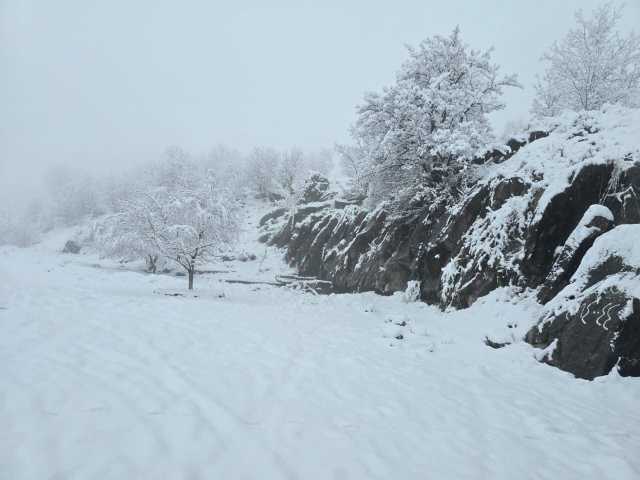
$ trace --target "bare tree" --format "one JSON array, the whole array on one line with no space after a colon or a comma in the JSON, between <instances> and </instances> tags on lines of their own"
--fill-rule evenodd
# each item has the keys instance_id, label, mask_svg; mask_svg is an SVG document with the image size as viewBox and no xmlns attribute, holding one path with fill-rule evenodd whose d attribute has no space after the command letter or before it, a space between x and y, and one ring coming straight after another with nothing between
<instances>
[{"instance_id":1,"label":"bare tree","mask_svg":"<svg viewBox=\"0 0 640 480\"><path fill-rule=\"evenodd\" d=\"M595 10L588 19L581 10L575 13L576 27L570 30L562 41L554 43L542 58L548 65L543 77L535 84L536 94L532 109L534 113L546 116L552 116L565 109L577 111L599 109L606 103L618 103L631 106L637 104L640 85L640 37L633 32L623 38L616 28L622 14L622 8L616 8L612 3L606 3Z\"/></svg>"}]
</instances>

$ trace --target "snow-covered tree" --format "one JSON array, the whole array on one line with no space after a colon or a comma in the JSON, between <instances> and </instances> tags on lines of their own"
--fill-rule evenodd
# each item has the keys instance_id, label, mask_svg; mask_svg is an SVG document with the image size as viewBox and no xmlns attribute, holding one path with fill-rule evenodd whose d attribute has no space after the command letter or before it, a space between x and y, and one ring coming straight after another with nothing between
<instances>
[{"instance_id":1,"label":"snow-covered tree","mask_svg":"<svg viewBox=\"0 0 640 480\"><path fill-rule=\"evenodd\" d=\"M88 217L92 217L104 213L104 208L96 179L87 173L76 170L61 165L50 168L45 177L45 183L49 204L51 227L56 225L67 226L73 225Z\"/></svg>"},{"instance_id":2,"label":"snow-covered tree","mask_svg":"<svg viewBox=\"0 0 640 480\"><path fill-rule=\"evenodd\" d=\"M623 37L616 29L623 11L611 3L606 3L595 10L591 17L586 17L582 11L575 12L576 26L559 42L555 42L541 59L548 65L544 74L535 85L536 93L532 109L535 114L546 116L553 116L565 109L576 111L600 109L605 103L618 103L628 106L637 105L640 92L640 36L632 32Z\"/></svg>"},{"instance_id":3,"label":"snow-covered tree","mask_svg":"<svg viewBox=\"0 0 640 480\"><path fill-rule=\"evenodd\" d=\"M244 162L246 166L244 184L249 186L257 198L265 199L273 201L289 201L296 191L301 188L305 180L313 173L328 174L333 166L332 152L326 148L315 151L304 151L300 148L294 147L287 150L280 150L264 147L256 147L249 155Z\"/></svg>"},{"instance_id":4,"label":"snow-covered tree","mask_svg":"<svg viewBox=\"0 0 640 480\"><path fill-rule=\"evenodd\" d=\"M203 173L201 167L191 154L178 146L171 146L166 149L163 157L159 164L146 174L155 177L151 180L157 185L173 189L190 190L194 189L201 184Z\"/></svg>"},{"instance_id":5,"label":"snow-covered tree","mask_svg":"<svg viewBox=\"0 0 640 480\"><path fill-rule=\"evenodd\" d=\"M309 172L316 172L326 176L330 173L333 168L333 153L331 149L326 148L322 148L318 150L307 152L305 156L308 172L306 172L305 176L309 174Z\"/></svg>"},{"instance_id":6,"label":"snow-covered tree","mask_svg":"<svg viewBox=\"0 0 640 480\"><path fill-rule=\"evenodd\" d=\"M228 191L232 192L237 197L241 197L248 193L247 176L247 157L238 150L219 144L210 150L203 160L203 164L207 169L215 171L218 179L226 186Z\"/></svg>"},{"instance_id":7,"label":"snow-covered tree","mask_svg":"<svg viewBox=\"0 0 640 480\"><path fill-rule=\"evenodd\" d=\"M342 172L350 181L349 187L351 194L357 197L365 197L368 193L369 185L371 178L371 172L369 158L365 146L357 143L358 139L356 137L354 145L336 145L336 150L339 159Z\"/></svg>"},{"instance_id":8,"label":"snow-covered tree","mask_svg":"<svg viewBox=\"0 0 640 480\"><path fill-rule=\"evenodd\" d=\"M141 211L139 198L133 196L122 200L119 204L121 212L108 215L94 222L90 234L93 241L106 256L117 258L122 261L131 261L143 258L147 266L147 272L156 273L158 266L159 256L156 246L150 240L150 236L142 233L148 228L144 216L137 213Z\"/></svg>"},{"instance_id":9,"label":"snow-covered tree","mask_svg":"<svg viewBox=\"0 0 640 480\"><path fill-rule=\"evenodd\" d=\"M248 182L258 198L268 199L273 198L278 189L276 184L275 177L279 162L279 154L277 150L271 148L259 147L255 147L249 156L247 170L247 176Z\"/></svg>"},{"instance_id":10,"label":"snow-covered tree","mask_svg":"<svg viewBox=\"0 0 640 480\"><path fill-rule=\"evenodd\" d=\"M196 190L172 190L165 187L158 187L146 192L133 202L130 210L125 212L123 221L140 227L139 233L142 245L151 247L150 253L155 254L178 264L187 272L189 289L193 289L193 280L197 264L228 247L235 238L238 230L237 217L234 204L228 201L230 197L226 192L221 192L215 184L210 183Z\"/></svg>"},{"instance_id":11,"label":"snow-covered tree","mask_svg":"<svg viewBox=\"0 0 640 480\"><path fill-rule=\"evenodd\" d=\"M458 27L448 37L434 36L423 41L416 48L408 47L409 59L402 65L394 84L380 92L365 94L364 103L357 107L357 119L351 131L360 152L367 156L370 197L380 199L394 193L408 182L419 182L434 169L469 161L492 140L487 114L505 107L500 99L504 87L520 87L515 75L500 76L498 65L491 63L491 50L483 52L472 49L462 41Z\"/></svg>"},{"instance_id":12,"label":"snow-covered tree","mask_svg":"<svg viewBox=\"0 0 640 480\"><path fill-rule=\"evenodd\" d=\"M14 207L0 206L0 245L9 244L15 245L21 247L27 247L37 242L42 231L41 224L42 220L40 216L41 211L37 205L37 213L34 208L35 204L31 203L25 210L18 210Z\"/></svg>"},{"instance_id":13,"label":"snow-covered tree","mask_svg":"<svg viewBox=\"0 0 640 480\"><path fill-rule=\"evenodd\" d=\"M121 203L119 212L109 216L95 227L96 240L106 254L128 259L145 258L150 271L154 271L158 262L162 260L176 263L187 272L189 289L193 288L194 275L198 264L227 249L238 234L238 202L212 171L204 172L193 163L188 155L167 155L167 156L148 179L149 183Z\"/></svg>"},{"instance_id":14,"label":"snow-covered tree","mask_svg":"<svg viewBox=\"0 0 640 480\"><path fill-rule=\"evenodd\" d=\"M292 196L296 190L300 188L304 180L303 176L307 173L307 169L305 156L302 150L298 148L293 148L281 154L279 164L276 172L275 172L278 185L285 196Z\"/></svg>"}]
</instances>

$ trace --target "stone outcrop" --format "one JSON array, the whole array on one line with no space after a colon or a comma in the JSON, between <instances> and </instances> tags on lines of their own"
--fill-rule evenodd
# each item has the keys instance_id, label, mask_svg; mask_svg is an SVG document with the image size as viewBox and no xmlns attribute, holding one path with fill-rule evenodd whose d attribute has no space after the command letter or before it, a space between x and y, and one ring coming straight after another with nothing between
<instances>
[{"instance_id":1,"label":"stone outcrop","mask_svg":"<svg viewBox=\"0 0 640 480\"><path fill-rule=\"evenodd\" d=\"M631 298L613 287L605 291L588 295L582 298L575 312L565 311L531 330L527 335L526 340L533 345L540 348L552 347L548 354L544 356L543 361L569 372L580 378L591 379L609 373L617 364L619 373L624 376L640 376L640 299Z\"/></svg>"},{"instance_id":2,"label":"stone outcrop","mask_svg":"<svg viewBox=\"0 0 640 480\"><path fill-rule=\"evenodd\" d=\"M572 120L551 133L535 131L502 150L500 161L481 182L462 193L457 189L434 186L417 195L398 212L383 205L372 211L346 201L334 200L303 203L294 212L276 211L263 219L263 240L286 249L287 260L303 274L331 281L336 292L375 291L384 295L404 290L410 282L420 282L420 300L446 307L464 308L496 288L507 285L537 289L540 303L552 305L570 288L576 287L571 282L600 238L621 226L640 223L640 154L625 153L616 137L595 126L600 120L577 114ZM547 349L554 341L556 347L548 362L587 379L608 372L616 362L627 374L635 374L636 357L640 349L635 340L637 310L635 294L602 284L599 298L588 291L576 292L570 303L575 307L541 319L542 330L528 334L527 341ZM625 271L625 264L612 258L593 269L608 269L611 276ZM599 314L605 305L611 317L603 334ZM611 157L610 151L623 153L615 159ZM325 198L315 194L310 199Z\"/></svg>"},{"instance_id":3,"label":"stone outcrop","mask_svg":"<svg viewBox=\"0 0 640 480\"><path fill-rule=\"evenodd\" d=\"M613 165L587 166L577 172L569 185L541 207L539 201L544 191L527 178L498 176L478 186L458 201L439 190L414 200L405 211L391 213L382 208L372 211L338 200L299 205L292 218L288 210L279 209L265 216L260 223L268 231L261 238L273 245L286 248L288 260L304 275L313 275L333 282L337 291L374 291L387 294L403 290L409 280L421 281L421 299L430 303L461 308L469 306L478 298L501 286L512 285L541 289L538 297L544 304L564 287L595 239L614 225L634 219L635 198L618 194L604 196L614 171ZM626 175L618 184L619 191L640 189L640 176Z\"/></svg>"},{"instance_id":4,"label":"stone outcrop","mask_svg":"<svg viewBox=\"0 0 640 480\"><path fill-rule=\"evenodd\" d=\"M538 300L542 303L547 303L563 288L567 285L570 279L577 269L584 255L593 244L596 238L607 231L613 226L614 216L609 209L601 205L593 205L588 208L580 222L561 248L538 293Z\"/></svg>"},{"instance_id":5,"label":"stone outcrop","mask_svg":"<svg viewBox=\"0 0 640 480\"><path fill-rule=\"evenodd\" d=\"M330 187L330 183L328 179L322 175L314 172L305 182L302 194L301 203L307 203L318 202L327 200L331 196Z\"/></svg>"},{"instance_id":6,"label":"stone outcrop","mask_svg":"<svg viewBox=\"0 0 640 480\"><path fill-rule=\"evenodd\" d=\"M598 238L583 259L581 264L569 283L547 306L540 323L528 332L525 340L537 347L548 349L550 353L543 359L548 363L570 372L579 377L589 379L606 374L617 364L620 375L640 376L640 251L635 244L640 236L640 224L619 226Z\"/></svg>"}]
</instances>

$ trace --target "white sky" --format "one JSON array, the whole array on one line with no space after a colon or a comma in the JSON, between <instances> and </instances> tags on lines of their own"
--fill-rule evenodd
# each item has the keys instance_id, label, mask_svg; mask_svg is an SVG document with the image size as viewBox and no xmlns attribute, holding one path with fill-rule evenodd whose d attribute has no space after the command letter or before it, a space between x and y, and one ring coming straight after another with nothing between
<instances>
[{"instance_id":1,"label":"white sky","mask_svg":"<svg viewBox=\"0 0 640 480\"><path fill-rule=\"evenodd\" d=\"M8 191L25 182L30 184L52 163L81 164L92 170L113 170L136 161L157 157L167 145L177 144L191 151L206 151L218 142L244 149L260 144L282 147L294 145L311 148L347 141L348 128L354 117L354 108L366 90L377 90L390 82L405 56L404 43L414 44L433 34L447 34L459 23L464 39L476 48L495 47L494 59L506 73L517 72L526 90L507 93L508 108L494 119L498 130L506 120L527 115L535 74L541 72L540 56L553 40L561 38L572 23L575 9L591 10L599 3L595 0L493 0L299 1L93 0L0 0L0 191ZM640 0L627 0L623 31L640 24Z\"/></svg>"}]
</instances>

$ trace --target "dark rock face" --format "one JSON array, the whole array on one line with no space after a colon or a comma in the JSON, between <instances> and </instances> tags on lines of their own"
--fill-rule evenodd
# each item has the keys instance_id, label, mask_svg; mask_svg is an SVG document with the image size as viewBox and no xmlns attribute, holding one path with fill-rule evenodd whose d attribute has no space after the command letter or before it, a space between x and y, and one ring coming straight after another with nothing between
<instances>
[{"instance_id":1,"label":"dark rock face","mask_svg":"<svg viewBox=\"0 0 640 480\"><path fill-rule=\"evenodd\" d=\"M553 351L544 358L545 362L571 373L580 378L590 379L608 374L617 363L619 373L624 376L640 376L640 299L628 297L613 287L601 293L594 293L583 298L580 302L579 307L575 313L566 312L545 321L539 326L534 327L526 336L526 340L536 347L547 348L555 342Z\"/></svg>"},{"instance_id":2,"label":"dark rock face","mask_svg":"<svg viewBox=\"0 0 640 480\"><path fill-rule=\"evenodd\" d=\"M531 329L525 339L534 346L552 349L545 361L582 378L591 379L608 373L617 364L620 375L640 375L640 280L640 258L635 251L635 243L640 236L640 225L620 225L598 238L584 258L568 285L546 306L539 325Z\"/></svg>"},{"instance_id":3,"label":"dark rock face","mask_svg":"<svg viewBox=\"0 0 640 480\"><path fill-rule=\"evenodd\" d=\"M81 250L81 246L76 242L72 240L70 240L65 243L64 249L63 247L62 253L74 254L78 254Z\"/></svg>"},{"instance_id":4,"label":"dark rock face","mask_svg":"<svg viewBox=\"0 0 640 480\"><path fill-rule=\"evenodd\" d=\"M602 234L610 230L613 226L613 218L601 213L597 213L586 220L583 225L579 225L563 246L552 266L538 293L538 300L543 304L548 302L568 284L571 277L576 271L582 259L587 251L593 244L596 239ZM589 211L584 215L588 215Z\"/></svg>"},{"instance_id":5,"label":"dark rock face","mask_svg":"<svg viewBox=\"0 0 640 480\"><path fill-rule=\"evenodd\" d=\"M513 153L517 152L520 148L526 145L527 141L525 140L526 141L519 140L515 138L512 138L507 141L507 144L510 148Z\"/></svg>"},{"instance_id":6,"label":"dark rock face","mask_svg":"<svg viewBox=\"0 0 640 480\"><path fill-rule=\"evenodd\" d=\"M529 137L528 139L529 143L533 142L534 141L548 136L550 132L538 130L537 131L533 131L529 133Z\"/></svg>"},{"instance_id":7,"label":"dark rock face","mask_svg":"<svg viewBox=\"0 0 640 480\"><path fill-rule=\"evenodd\" d=\"M529 187L519 178L502 178L493 183L476 188L461 204L455 216L447 214L456 200L453 196L437 192L414 201L405 213L391 215L384 210L369 212L360 207L339 202L311 205L297 210L294 223L290 220L267 241L274 245L287 248L287 258L304 275L313 275L333 282L336 291L375 291L386 295L405 289L409 280L421 280L421 298L431 303L440 303L443 289L440 277L443 267L461 250L463 238L473 223L484 217L490 207L499 208L511 197L524 194ZM499 282L508 283L485 262L486 280L480 288L471 282L469 291L455 296L455 300L447 303L465 307L482 294L487 293Z\"/></svg>"},{"instance_id":8,"label":"dark rock face","mask_svg":"<svg viewBox=\"0 0 640 480\"><path fill-rule=\"evenodd\" d=\"M259 226L263 227L264 226L269 222L277 219L281 217L287 213L287 209L285 208L279 208L275 210L272 210L274 211L268 213L261 218L259 222Z\"/></svg>"},{"instance_id":9,"label":"dark rock face","mask_svg":"<svg viewBox=\"0 0 640 480\"><path fill-rule=\"evenodd\" d=\"M607 206L613 213L617 224L633 224L640 223L640 165L635 164L621 172L619 172L614 169L608 183L606 192L604 196L603 205Z\"/></svg>"},{"instance_id":10,"label":"dark rock face","mask_svg":"<svg viewBox=\"0 0 640 480\"><path fill-rule=\"evenodd\" d=\"M374 291L387 294L404 289L409 280L421 281L421 299L430 303L461 308L469 306L478 298L501 286L512 285L534 288L541 286L539 300L545 304L564 287L595 239L614 225L634 221L637 215L635 191L640 192L640 167L633 167L616 176L613 164L587 165L577 170L567 187L549 200L533 222L533 214L544 191L529 180L518 177L499 177L478 186L461 198L444 191L433 192L413 201L404 212L392 214L383 209L370 212L359 206L338 200L299 206L292 220L281 208L263 218L261 224L267 224L273 219L280 221L282 226L272 234L260 237L271 244L287 248L287 258L301 273L332 281L337 291ZM581 225L590 231L576 243L570 238L591 206L599 203L610 208L614 220L595 215L588 225Z\"/></svg>"},{"instance_id":11,"label":"dark rock face","mask_svg":"<svg viewBox=\"0 0 640 480\"><path fill-rule=\"evenodd\" d=\"M500 146L493 148L485 153L483 156L473 159L471 163L480 164L491 162L496 163L501 163L509 159L520 149L527 144L548 136L550 132L537 130L529 133L527 137L519 138L510 138L504 146Z\"/></svg>"},{"instance_id":12,"label":"dark rock face","mask_svg":"<svg viewBox=\"0 0 640 480\"><path fill-rule=\"evenodd\" d=\"M497 178L496 180L478 190L463 207L450 224L453 228L447 237L452 240L458 239L457 243L449 241L452 261L450 265L454 267L452 275L447 272L441 273L440 292L440 302L445 306L460 308L468 307L478 298L488 293L499 286L523 283L518 279L519 271L517 262L504 261L509 257L514 257L522 247L523 237L518 217L510 216L501 229L495 230L496 217L511 197L521 197L529 191L530 186L518 178Z\"/></svg>"},{"instance_id":13,"label":"dark rock face","mask_svg":"<svg viewBox=\"0 0 640 480\"><path fill-rule=\"evenodd\" d=\"M524 182L521 178L513 177L500 182L496 184L492 192L491 199L491 207L494 211L499 208L511 197L524 195L529 190L529 185Z\"/></svg>"},{"instance_id":14,"label":"dark rock face","mask_svg":"<svg viewBox=\"0 0 640 480\"><path fill-rule=\"evenodd\" d=\"M611 164L602 165L588 165L581 169L573 179L567 189L554 197L545 208L540 221L535 224L528 233L525 248L525 260L523 264L523 273L527 277L529 286L535 287L544 281L554 262L554 255L557 248L563 245L571 233L576 227L586 211L591 205L599 203L602 194L607 188L613 168Z\"/></svg>"}]
</instances>

